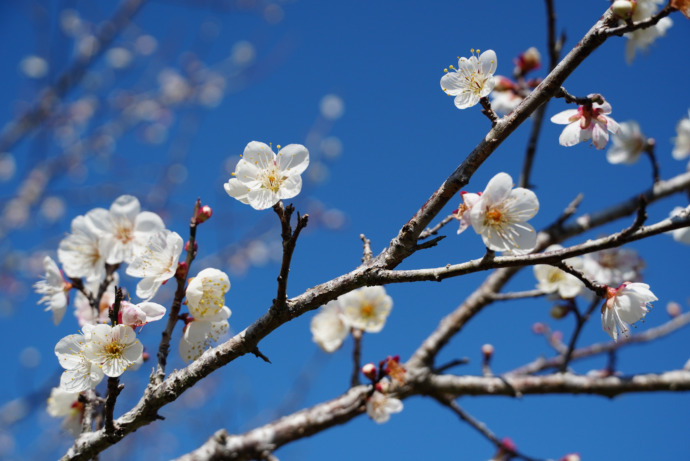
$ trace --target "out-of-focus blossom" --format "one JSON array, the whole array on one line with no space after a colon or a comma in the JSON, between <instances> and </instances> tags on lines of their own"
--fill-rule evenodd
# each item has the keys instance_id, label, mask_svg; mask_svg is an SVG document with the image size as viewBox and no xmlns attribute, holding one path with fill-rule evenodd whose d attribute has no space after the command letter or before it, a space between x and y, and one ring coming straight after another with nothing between
<instances>
[{"instance_id":1,"label":"out-of-focus blossom","mask_svg":"<svg viewBox=\"0 0 690 461\"><path fill-rule=\"evenodd\" d=\"M113 275L113 279L104 292L97 306L99 312L94 312L89 300L81 291L77 291L74 303L75 310L74 314L80 326L89 325L93 325L99 323L109 323L109 308L114 304L115 298L115 292L114 287L119 285L119 275L116 271ZM87 292L91 293L94 298L97 296L101 281L95 280L85 284L85 288Z\"/></svg>"},{"instance_id":2,"label":"out-of-focus blossom","mask_svg":"<svg viewBox=\"0 0 690 461\"><path fill-rule=\"evenodd\" d=\"M106 60L111 67L115 69L123 69L129 66L132 60L132 53L128 49L121 47L112 47L107 51L106 56Z\"/></svg>"},{"instance_id":3,"label":"out-of-focus blossom","mask_svg":"<svg viewBox=\"0 0 690 461\"><path fill-rule=\"evenodd\" d=\"M526 52L521 53L515 61L516 68L514 72L517 75L524 75L529 72L533 70L538 69L541 65L541 55L536 47L531 47L525 51Z\"/></svg>"},{"instance_id":4,"label":"out-of-focus blossom","mask_svg":"<svg viewBox=\"0 0 690 461\"><path fill-rule=\"evenodd\" d=\"M471 50L472 54L470 58L459 57L458 68L450 67L453 71L445 73L440 82L442 90L451 96L455 96L454 102L457 108L464 109L476 105L482 97L489 96L495 85L495 81L493 75L497 68L497 58L494 50L487 50L478 57L474 54L475 50ZM480 50L476 50L476 54L480 52Z\"/></svg>"},{"instance_id":5,"label":"out-of-focus blossom","mask_svg":"<svg viewBox=\"0 0 690 461\"><path fill-rule=\"evenodd\" d=\"M81 431L81 423L84 412L84 404L80 403L78 399L80 394L79 392L69 392L59 388L53 388L47 402L47 411L50 416L58 418L63 418L62 428L75 437L79 435Z\"/></svg>"},{"instance_id":6,"label":"out-of-focus blossom","mask_svg":"<svg viewBox=\"0 0 690 461\"><path fill-rule=\"evenodd\" d=\"M158 76L158 80L163 99L170 104L176 104L186 99L191 92L191 89L185 78L177 71L173 69L168 68L161 71Z\"/></svg>"},{"instance_id":7,"label":"out-of-focus blossom","mask_svg":"<svg viewBox=\"0 0 690 461\"><path fill-rule=\"evenodd\" d=\"M616 164L620 163L629 164L633 164L637 161L647 145L647 138L643 135L637 122L633 121L628 121L620 123L619 129L612 138L613 146L607 152L606 156L609 163Z\"/></svg>"},{"instance_id":8,"label":"out-of-focus blossom","mask_svg":"<svg viewBox=\"0 0 690 461\"><path fill-rule=\"evenodd\" d=\"M102 233L99 229L103 226L98 221L104 218L97 210L92 210L84 216L76 216L71 223L71 233L60 242L58 249L58 258L65 272L69 277L80 278L85 278L89 281L94 280L102 280L105 275L105 266L108 250L105 246L105 241L100 238Z\"/></svg>"},{"instance_id":9,"label":"out-of-focus blossom","mask_svg":"<svg viewBox=\"0 0 690 461\"><path fill-rule=\"evenodd\" d=\"M643 318L649 310L647 306L652 302L658 299L649 289L649 285L642 283L625 282L617 288L608 288L605 302L601 309L602 317L602 328L611 336L614 341L617 341L619 333L626 337L629 336L630 325Z\"/></svg>"},{"instance_id":10,"label":"out-of-focus blossom","mask_svg":"<svg viewBox=\"0 0 690 461\"><path fill-rule=\"evenodd\" d=\"M603 149L608 142L609 137L608 132L615 133L618 131L619 127L617 122L606 115L611 113L611 105L605 101L601 104L596 102L589 106L580 106L576 109L569 109L555 115L550 119L554 123L567 125L564 129L559 137L559 143L564 146L572 146L584 141L592 140L594 145L598 149ZM590 98L595 95L589 95Z\"/></svg>"},{"instance_id":11,"label":"out-of-focus blossom","mask_svg":"<svg viewBox=\"0 0 690 461\"><path fill-rule=\"evenodd\" d=\"M471 226L471 209L478 200L479 202L480 194L470 193L462 191L461 194L462 201L457 210L454 211L453 216L459 220L459 227L457 233L458 235Z\"/></svg>"},{"instance_id":12,"label":"out-of-focus blossom","mask_svg":"<svg viewBox=\"0 0 690 461\"><path fill-rule=\"evenodd\" d=\"M313 340L326 352L332 353L340 347L350 331L350 327L343 313L338 301L334 300L323 306L317 314L311 319L310 328L313 336Z\"/></svg>"},{"instance_id":13,"label":"out-of-focus blossom","mask_svg":"<svg viewBox=\"0 0 690 461\"><path fill-rule=\"evenodd\" d=\"M21 60L19 65L20 69L27 77L35 79L39 79L47 75L49 68L48 62L44 58L35 55L27 56Z\"/></svg>"},{"instance_id":14,"label":"out-of-focus blossom","mask_svg":"<svg viewBox=\"0 0 690 461\"><path fill-rule=\"evenodd\" d=\"M188 308L191 316L184 328L183 337L180 342L179 347L180 356L187 362L191 362L200 356L204 350L228 331L229 327L228 319L232 313L225 303L225 295L230 288L230 283L227 275L220 270L209 268L203 270L189 282L186 293Z\"/></svg>"},{"instance_id":15,"label":"out-of-focus blossom","mask_svg":"<svg viewBox=\"0 0 690 461\"><path fill-rule=\"evenodd\" d=\"M537 288L546 293L557 293L562 298L566 299L575 297L579 294L583 287L583 283L576 277L554 266L542 264L534 265L533 272L538 281ZM581 271L583 263L581 257L575 257L562 261L575 269ZM562 245L551 245L544 252L554 251L562 249Z\"/></svg>"},{"instance_id":16,"label":"out-of-focus blossom","mask_svg":"<svg viewBox=\"0 0 690 461\"><path fill-rule=\"evenodd\" d=\"M268 145L253 140L246 146L242 158L238 163L231 179L224 186L227 193L232 197L259 210L271 207L281 200L295 197L301 190L302 184L301 173L305 171L309 163L309 152L304 146L297 144L291 144L280 149L277 156Z\"/></svg>"},{"instance_id":17,"label":"out-of-focus blossom","mask_svg":"<svg viewBox=\"0 0 690 461\"><path fill-rule=\"evenodd\" d=\"M671 231L674 240L678 242L686 244L690 244L690 227L686 227ZM675 207L672 211L670 215L671 218L678 217L687 217L689 211L688 208L679 207Z\"/></svg>"},{"instance_id":18,"label":"out-of-focus blossom","mask_svg":"<svg viewBox=\"0 0 690 461\"><path fill-rule=\"evenodd\" d=\"M48 256L45 256L43 263L45 271L45 275L44 279L34 284L34 288L37 293L44 296L37 302L46 304L46 311L52 311L53 319L55 325L59 324L64 316L69 298L68 294L72 286L64 280L62 274L54 260Z\"/></svg>"},{"instance_id":19,"label":"out-of-focus blossom","mask_svg":"<svg viewBox=\"0 0 690 461\"><path fill-rule=\"evenodd\" d=\"M649 46L659 37L665 35L666 30L672 26L673 22L669 17L663 17L655 25L643 29L639 29L625 34L628 39L626 46L626 63L631 64L634 59L637 50L646 51ZM648 19L658 12L659 6L667 2L664 0L637 0L632 13L632 21L636 23Z\"/></svg>"},{"instance_id":20,"label":"out-of-focus blossom","mask_svg":"<svg viewBox=\"0 0 690 461\"><path fill-rule=\"evenodd\" d=\"M337 95L333 94L328 94L321 99L320 104L320 111L322 116L328 120L336 120L342 117L345 109L344 103L341 97Z\"/></svg>"},{"instance_id":21,"label":"out-of-focus blossom","mask_svg":"<svg viewBox=\"0 0 690 461\"><path fill-rule=\"evenodd\" d=\"M586 276L596 282L610 286L616 286L625 281L637 281L641 280L641 272L645 265L643 261L635 250L624 248L612 248L584 255L583 258L583 268Z\"/></svg>"},{"instance_id":22,"label":"out-of-focus blossom","mask_svg":"<svg viewBox=\"0 0 690 461\"><path fill-rule=\"evenodd\" d=\"M690 111L689 109L687 118L684 118L679 121L676 127L677 136L673 138L674 146L672 153L674 159L680 160L690 155Z\"/></svg>"},{"instance_id":23,"label":"out-of-focus blossom","mask_svg":"<svg viewBox=\"0 0 690 461\"><path fill-rule=\"evenodd\" d=\"M398 399L387 395L378 391L374 391L367 401L366 408L367 413L372 420L380 424L387 422L390 418L390 414L398 413L403 410L403 403Z\"/></svg>"},{"instance_id":24,"label":"out-of-focus blossom","mask_svg":"<svg viewBox=\"0 0 690 461\"><path fill-rule=\"evenodd\" d=\"M162 284L175 275L177 269L179 257L183 247L183 240L177 233L164 229L152 235L144 248L135 251L132 261L125 272L129 275L143 279L137 285L136 294L140 299L149 300L154 296Z\"/></svg>"},{"instance_id":25,"label":"out-of-focus blossom","mask_svg":"<svg viewBox=\"0 0 690 461\"><path fill-rule=\"evenodd\" d=\"M103 379L104 374L100 366L88 360L84 354L84 349L91 340L92 336L92 332L95 326L89 325L84 325L82 329L83 334L75 334L69 335L61 339L55 347L55 353L61 366L65 369L60 379L60 388L66 391L73 392L80 392L85 390L92 389Z\"/></svg>"},{"instance_id":26,"label":"out-of-focus blossom","mask_svg":"<svg viewBox=\"0 0 690 461\"><path fill-rule=\"evenodd\" d=\"M135 362L139 360L143 352L143 346L136 338L136 334L130 326L124 325L113 326L101 324L93 327L91 331L91 339L84 344L83 353L85 358L100 368L104 374L110 377L118 377Z\"/></svg>"},{"instance_id":27,"label":"out-of-focus blossom","mask_svg":"<svg viewBox=\"0 0 690 461\"><path fill-rule=\"evenodd\" d=\"M97 208L88 213L93 217L92 221L101 234L102 246L107 252L105 261L109 264L117 264L122 262L131 263L134 252L141 252L153 234L166 228L163 221L156 213L145 211L141 213L139 200L135 197L128 195L122 195L113 202L109 210Z\"/></svg>"},{"instance_id":28,"label":"out-of-focus blossom","mask_svg":"<svg viewBox=\"0 0 690 461\"><path fill-rule=\"evenodd\" d=\"M496 251L511 251L518 254L523 254L532 250L536 245L536 233L533 227L526 222L534 216L539 210L539 202L533 191L523 188L513 188L512 178L507 173L498 173L489 182L478 200L472 207L470 214L471 223L475 231L482 236L485 245L490 249Z\"/></svg>"},{"instance_id":29,"label":"out-of-focus blossom","mask_svg":"<svg viewBox=\"0 0 690 461\"><path fill-rule=\"evenodd\" d=\"M379 286L372 287L363 287L345 294L339 297L338 301L348 324L353 327L368 332L373 333L381 331L392 308L393 304L392 298L388 295L383 287Z\"/></svg>"}]
</instances>

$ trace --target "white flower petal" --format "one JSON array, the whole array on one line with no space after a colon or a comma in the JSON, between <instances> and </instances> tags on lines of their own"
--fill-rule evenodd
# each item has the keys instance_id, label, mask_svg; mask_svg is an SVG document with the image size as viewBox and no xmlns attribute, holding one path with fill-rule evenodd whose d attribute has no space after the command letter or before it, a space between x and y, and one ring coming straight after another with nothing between
<instances>
[{"instance_id":1,"label":"white flower petal","mask_svg":"<svg viewBox=\"0 0 690 461\"><path fill-rule=\"evenodd\" d=\"M299 175L305 171L309 164L309 152L303 145L295 144L289 144L280 150L277 155L277 164L280 170L290 175Z\"/></svg>"}]
</instances>

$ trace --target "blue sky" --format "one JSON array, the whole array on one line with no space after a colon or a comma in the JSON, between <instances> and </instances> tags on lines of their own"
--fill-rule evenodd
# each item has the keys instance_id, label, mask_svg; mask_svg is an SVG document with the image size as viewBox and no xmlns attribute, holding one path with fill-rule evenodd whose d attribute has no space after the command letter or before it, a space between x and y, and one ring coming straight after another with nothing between
<instances>
[{"instance_id":1,"label":"blue sky","mask_svg":"<svg viewBox=\"0 0 690 461\"><path fill-rule=\"evenodd\" d=\"M542 4L525 2L363 1L248 3L249 9L224 8L233 1L193 7L182 1L148 3L114 45L131 49L140 34L155 36L159 46L155 56L137 56L127 69L110 69L104 57L94 63L90 89L79 87L68 95L68 102L98 93L102 109L125 96L155 94L162 69L182 71L198 64L225 77L225 95L211 107L179 104L117 136L108 154L94 154L50 178L44 195L62 200L67 210L55 219L47 219L38 201L25 224L2 238L2 343L10 373L0 386L4 404L31 394L37 408L4 429L7 459L53 459L70 445L58 422L46 415L42 404L60 372L53 344L78 328L70 313L57 328L35 303L39 298L30 289L41 254L54 254L73 217L95 207L107 207L121 193L137 195L144 209L160 212L169 228L184 236L194 199L212 206L215 216L199 229L199 256L191 275L209 265L228 271L232 285L225 302L232 310L231 331L239 332L267 310L274 295L278 266L270 261L279 232L272 211L257 212L227 196L222 187L245 145L253 140L276 144L303 143L310 148L312 160L304 190L293 203L313 217L295 252L288 292L291 296L356 267L361 257L360 233L368 236L377 254L489 130L489 123L477 107L460 112L438 86L443 70L472 48L497 52L498 74L511 75L514 56L534 45L546 56L545 15ZM272 366L251 357L242 357L162 411L167 419L133 433L118 447L105 452L102 459L164 459L180 455L199 445L219 428L240 433L287 413L337 396L347 388L351 369L351 343L329 356L311 342L308 314L283 326L260 344ZM511 437L521 451L536 458L556 458L577 451L586 459L658 459L683 457L690 402L687 394L648 394L607 399L599 397L460 398L459 404L501 437ZM571 94L602 93L611 104L616 121L637 120L645 134L655 138L663 179L684 172L687 163L670 158L675 125L690 109L688 74L690 29L684 17L674 13L672 28L629 66L624 59L625 38L610 39L571 75L564 85ZM405 401L405 410L381 427L364 417L278 450L279 459L432 459L446 457L487 460L494 450L486 440L433 401L418 396ZM60 31L57 18L65 8L75 8L85 19L102 20L113 10L109 2L37 2L33 10L22 1L0 4L0 36L6 45L0 51L5 70L0 91L0 121L9 120L69 63L75 42ZM632 166L607 164L604 152L582 144L568 148L557 145L561 128L546 121L539 141L533 180L541 208L532 222L537 229L550 224L579 192L586 194L580 212L594 211L625 199L652 185L647 158ZM438 362L469 356L472 361L457 373L480 374L480 345L491 342L496 349L492 368L499 374L553 351L529 329L537 321L569 334L574 326L571 317L557 322L549 317L550 302L539 299L494 304L474 320L442 352ZM363 360L375 362L394 353L406 359L444 316L460 304L486 274L475 274L434 284L387 286L395 305L383 332L365 336ZM645 280L660 299L640 330L666 323L665 304L673 299L688 309L687 278L690 249L663 235L630 245L646 259ZM688 332L682 331L649 345L630 347L619 354L618 367L624 374L681 368L688 358ZM60 141L45 128L12 149L17 173L0 184L3 208L33 165L61 154ZM439 247L415 254L401 268L434 267L482 256L482 240L469 230L458 239L453 223L444 232L448 237ZM500 170L518 179L531 122L527 120L479 169L467 189L478 192ZM570 50L608 6L603 2L556 2L557 30L566 32L565 50ZM147 381L149 365L122 378L126 385L115 413L131 407ZM39 81L28 79L18 70L21 59L35 53L50 61L49 73ZM687 197L676 196L649 207L650 223L665 217L674 206L687 205ZM320 103L326 95L337 95L344 103L343 116L330 120L320 113ZM609 340L596 317L584 328L581 345ZM512 280L506 290L521 292L537 284L528 268ZM154 350L162 325L150 324L140 334L147 349ZM105 108L88 122L85 133L104 125L114 112ZM239 50L253 50L256 58L243 67L227 59ZM581 237L571 243L625 228L629 221L619 221ZM577 373L604 367L605 357L574 363ZM569 107L560 99L549 103L547 118ZM341 154L328 156L322 140L343 145ZM172 347L171 367L184 366ZM168 301L173 289L165 286L159 302ZM242 265L248 247L256 264ZM135 279L123 278L133 292Z\"/></svg>"}]
</instances>

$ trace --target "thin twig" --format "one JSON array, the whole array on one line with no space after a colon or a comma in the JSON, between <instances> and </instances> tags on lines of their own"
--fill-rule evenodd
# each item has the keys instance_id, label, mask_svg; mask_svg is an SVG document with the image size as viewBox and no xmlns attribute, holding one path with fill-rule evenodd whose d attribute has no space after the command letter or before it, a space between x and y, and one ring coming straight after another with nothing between
<instances>
[{"instance_id":1,"label":"thin twig","mask_svg":"<svg viewBox=\"0 0 690 461\"><path fill-rule=\"evenodd\" d=\"M443 365L433 368L432 372L436 374L440 374L447 370L455 367L456 366L464 365L469 363L470 359L466 357L458 359L455 359Z\"/></svg>"},{"instance_id":2,"label":"thin twig","mask_svg":"<svg viewBox=\"0 0 690 461\"><path fill-rule=\"evenodd\" d=\"M653 138L649 138L645 145L644 152L648 157L650 161L652 168L653 184L659 183L660 179L660 170L658 162L655 153L655 149L656 143Z\"/></svg>"},{"instance_id":3,"label":"thin twig","mask_svg":"<svg viewBox=\"0 0 690 461\"><path fill-rule=\"evenodd\" d=\"M536 289L519 292L499 293L492 293L488 296L494 301L511 300L520 299L541 297L549 294L539 289Z\"/></svg>"},{"instance_id":4,"label":"thin twig","mask_svg":"<svg viewBox=\"0 0 690 461\"><path fill-rule=\"evenodd\" d=\"M179 313L185 294L188 274L196 254L196 244L197 216L201 207L200 199L196 199L189 227L189 238L186 246L187 250L185 265L185 274L177 274L177 286L172 304L168 315L168 319L165 330L162 332L162 336L157 356L158 360L158 364L155 376L151 378L158 384L162 382L165 376L165 371L172 333L178 320Z\"/></svg>"},{"instance_id":5,"label":"thin twig","mask_svg":"<svg viewBox=\"0 0 690 461\"><path fill-rule=\"evenodd\" d=\"M360 382L361 358L361 343L363 334L362 330L353 327L351 331L353 339L353 369L351 377L351 387L359 386Z\"/></svg>"},{"instance_id":6,"label":"thin twig","mask_svg":"<svg viewBox=\"0 0 690 461\"><path fill-rule=\"evenodd\" d=\"M283 256L279 275L277 279L278 285L276 298L274 303L276 308L281 308L285 306L287 301L287 285L291 262L292 255L293 255L297 240L301 231L308 224L308 215L300 216L299 211L297 214L297 224L293 232L290 222L294 208L291 204L284 208L282 201L279 201L273 208L278 215L281 223L281 233L283 252Z\"/></svg>"},{"instance_id":7,"label":"thin twig","mask_svg":"<svg viewBox=\"0 0 690 461\"><path fill-rule=\"evenodd\" d=\"M420 240L426 239L432 235L436 235L440 229L450 222L454 220L455 216L451 214L443 219L443 220L433 227L432 228L428 228L421 232L418 238Z\"/></svg>"},{"instance_id":8,"label":"thin twig","mask_svg":"<svg viewBox=\"0 0 690 461\"><path fill-rule=\"evenodd\" d=\"M584 315L581 315L575 304L573 302L573 312L575 313L576 321L576 325L575 330L572 336L566 352L563 356L563 361L559 368L560 373L566 372L567 368L572 356L575 346L583 327L589 319L594 310L600 303L600 299L594 299L591 303Z\"/></svg>"},{"instance_id":9,"label":"thin twig","mask_svg":"<svg viewBox=\"0 0 690 461\"><path fill-rule=\"evenodd\" d=\"M671 12L676 11L669 3L661 10L658 13L647 19L636 23L629 23L601 30L601 34L606 37L617 36L621 36L626 33L641 29L648 28L655 25L664 17L668 16Z\"/></svg>"},{"instance_id":10,"label":"thin twig","mask_svg":"<svg viewBox=\"0 0 690 461\"><path fill-rule=\"evenodd\" d=\"M107 383L107 393L105 401L104 409L105 433L110 436L115 436L116 427L114 424L114 409L117 398L124 386L119 384L119 377L109 377ZM110 322L112 327L116 325L118 321L119 312L123 298L123 294L121 288L115 286L115 301L109 313Z\"/></svg>"},{"instance_id":11,"label":"thin twig","mask_svg":"<svg viewBox=\"0 0 690 461\"><path fill-rule=\"evenodd\" d=\"M365 264L371 260L373 256L373 254L371 248L371 242L370 240L366 238L364 234L360 234L360 239L362 240L363 244L363 252L362 263Z\"/></svg>"},{"instance_id":12,"label":"thin twig","mask_svg":"<svg viewBox=\"0 0 690 461\"><path fill-rule=\"evenodd\" d=\"M488 117L492 123L492 127L496 126L499 118L495 113L491 107L488 97L485 96L479 99L483 109L481 112Z\"/></svg>"},{"instance_id":13,"label":"thin twig","mask_svg":"<svg viewBox=\"0 0 690 461\"><path fill-rule=\"evenodd\" d=\"M433 398L441 404L449 408L463 421L467 423L493 444L500 450L510 455L511 458L518 458L527 461L536 461L536 459L527 456L523 454L511 447L507 446L488 428L486 424L478 420L462 409L451 396L432 395Z\"/></svg>"}]
</instances>

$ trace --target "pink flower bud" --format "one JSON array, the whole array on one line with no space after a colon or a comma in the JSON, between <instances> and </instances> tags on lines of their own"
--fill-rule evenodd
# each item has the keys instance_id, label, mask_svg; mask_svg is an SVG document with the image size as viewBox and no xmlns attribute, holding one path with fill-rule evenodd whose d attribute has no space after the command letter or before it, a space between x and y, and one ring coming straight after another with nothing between
<instances>
[{"instance_id":1,"label":"pink flower bud","mask_svg":"<svg viewBox=\"0 0 690 461\"><path fill-rule=\"evenodd\" d=\"M146 313L134 305L126 301L122 301L119 313L120 323L134 327L143 325L147 323L147 317Z\"/></svg>"},{"instance_id":2,"label":"pink flower bud","mask_svg":"<svg viewBox=\"0 0 690 461\"><path fill-rule=\"evenodd\" d=\"M373 381L375 381L377 377L377 368L374 363L369 363L364 365L361 369L362 373L369 379Z\"/></svg>"},{"instance_id":3,"label":"pink flower bud","mask_svg":"<svg viewBox=\"0 0 690 461\"><path fill-rule=\"evenodd\" d=\"M519 55L515 62L517 69L521 75L525 75L529 71L539 68L541 64L541 57L539 51L535 47L531 47L523 53Z\"/></svg>"},{"instance_id":4,"label":"pink flower bud","mask_svg":"<svg viewBox=\"0 0 690 461\"><path fill-rule=\"evenodd\" d=\"M490 344L485 344L481 347L481 351L485 359L488 359L493 355L494 351L494 346Z\"/></svg>"},{"instance_id":5,"label":"pink flower bud","mask_svg":"<svg viewBox=\"0 0 690 461\"><path fill-rule=\"evenodd\" d=\"M581 459L580 455L577 453L570 453L572 454L567 454L562 457L559 461L580 461Z\"/></svg>"},{"instance_id":6,"label":"pink flower bud","mask_svg":"<svg viewBox=\"0 0 690 461\"><path fill-rule=\"evenodd\" d=\"M534 323L532 327L532 332L535 334L542 334L546 331L546 327L545 324L538 322L536 323Z\"/></svg>"},{"instance_id":7,"label":"pink flower bud","mask_svg":"<svg viewBox=\"0 0 690 461\"><path fill-rule=\"evenodd\" d=\"M682 310L681 305L676 302L672 301L667 304L667 308L666 309L668 314L671 318L675 318L682 314Z\"/></svg>"},{"instance_id":8,"label":"pink flower bud","mask_svg":"<svg viewBox=\"0 0 690 461\"><path fill-rule=\"evenodd\" d=\"M563 338L563 334L562 332L557 330L552 333L551 338L554 341L558 342L562 342Z\"/></svg>"},{"instance_id":9,"label":"pink flower bud","mask_svg":"<svg viewBox=\"0 0 690 461\"><path fill-rule=\"evenodd\" d=\"M185 244L185 248L184 246L185 251L189 252L190 251L190 247L189 243L191 242L187 241ZM195 241L194 246L194 251L196 252L198 249L198 245Z\"/></svg>"},{"instance_id":10,"label":"pink flower bud","mask_svg":"<svg viewBox=\"0 0 690 461\"><path fill-rule=\"evenodd\" d=\"M185 280L188 272L188 268L187 263L183 261L179 263L175 274L175 278L179 280Z\"/></svg>"},{"instance_id":11,"label":"pink flower bud","mask_svg":"<svg viewBox=\"0 0 690 461\"><path fill-rule=\"evenodd\" d=\"M199 224L204 222L209 219L212 215L212 210L210 206L206 205L203 205L199 210L195 218L196 219L196 223Z\"/></svg>"}]
</instances>

